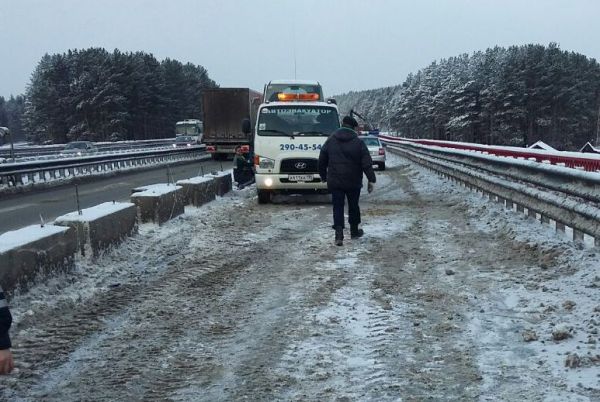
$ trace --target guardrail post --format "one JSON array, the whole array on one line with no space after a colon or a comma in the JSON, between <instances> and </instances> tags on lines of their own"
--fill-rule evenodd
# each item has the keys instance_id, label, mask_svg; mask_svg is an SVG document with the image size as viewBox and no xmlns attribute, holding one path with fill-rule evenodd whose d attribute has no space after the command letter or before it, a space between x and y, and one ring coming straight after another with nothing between
<instances>
[{"instance_id":1,"label":"guardrail post","mask_svg":"<svg viewBox=\"0 0 600 402\"><path fill-rule=\"evenodd\" d=\"M556 231L564 233L565 231L565 225L562 223L557 221L556 224Z\"/></svg>"},{"instance_id":2,"label":"guardrail post","mask_svg":"<svg viewBox=\"0 0 600 402\"><path fill-rule=\"evenodd\" d=\"M537 212L535 210L528 208L528 213L527 211L528 216L534 219L537 219Z\"/></svg>"},{"instance_id":3,"label":"guardrail post","mask_svg":"<svg viewBox=\"0 0 600 402\"><path fill-rule=\"evenodd\" d=\"M524 213L525 211L525 209L523 205L517 203L516 206L516 208L517 212Z\"/></svg>"},{"instance_id":4,"label":"guardrail post","mask_svg":"<svg viewBox=\"0 0 600 402\"><path fill-rule=\"evenodd\" d=\"M584 233L577 229L573 228L573 241L578 242L584 242Z\"/></svg>"},{"instance_id":5,"label":"guardrail post","mask_svg":"<svg viewBox=\"0 0 600 402\"><path fill-rule=\"evenodd\" d=\"M79 195L78 186L76 183L75 186L76 198L77 210L79 215L82 215L82 213L80 205L80 200Z\"/></svg>"},{"instance_id":6,"label":"guardrail post","mask_svg":"<svg viewBox=\"0 0 600 402\"><path fill-rule=\"evenodd\" d=\"M550 223L550 219L546 216L543 214L541 214L540 218L540 222L545 224L549 224Z\"/></svg>"}]
</instances>

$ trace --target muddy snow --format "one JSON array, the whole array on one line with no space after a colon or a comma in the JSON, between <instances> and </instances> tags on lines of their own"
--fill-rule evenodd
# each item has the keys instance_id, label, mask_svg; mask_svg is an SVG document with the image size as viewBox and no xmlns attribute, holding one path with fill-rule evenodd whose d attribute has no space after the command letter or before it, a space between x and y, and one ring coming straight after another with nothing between
<instances>
[{"instance_id":1,"label":"muddy snow","mask_svg":"<svg viewBox=\"0 0 600 402\"><path fill-rule=\"evenodd\" d=\"M545 225L505 209L398 157L389 154L388 169L379 173L375 192L360 197L365 237L351 241L347 232L343 247L334 246L330 204L305 197L288 197L269 205L257 205L253 187L234 192L200 208L186 208L186 213L162 226L141 225L139 234L95 260L79 258L72 272L41 281L10 301L15 321L11 332L17 369L9 376L0 378L0 399L13 401L146 400L201 401L260 400L303 401L595 401L600 400L600 253L597 248L572 243Z\"/></svg>"}]
</instances>

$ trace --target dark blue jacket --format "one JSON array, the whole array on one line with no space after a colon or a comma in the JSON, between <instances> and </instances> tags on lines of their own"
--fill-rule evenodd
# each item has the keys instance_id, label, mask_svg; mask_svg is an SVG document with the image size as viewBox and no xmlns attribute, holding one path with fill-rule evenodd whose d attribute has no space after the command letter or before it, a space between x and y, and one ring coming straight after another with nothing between
<instances>
[{"instance_id":1,"label":"dark blue jacket","mask_svg":"<svg viewBox=\"0 0 600 402\"><path fill-rule=\"evenodd\" d=\"M0 350L8 349L11 348L11 343L8 331L10 329L12 322L12 317L8 307L5 295L1 287L0 288Z\"/></svg>"},{"instance_id":2,"label":"dark blue jacket","mask_svg":"<svg viewBox=\"0 0 600 402\"><path fill-rule=\"evenodd\" d=\"M322 180L327 182L328 189L347 190L360 189L362 185L363 172L369 181L375 183L376 177L373 168L373 162L367 147L363 141L359 139L355 131L346 127L342 127L334 132L327 140L320 151L319 162L319 173Z\"/></svg>"}]
</instances>

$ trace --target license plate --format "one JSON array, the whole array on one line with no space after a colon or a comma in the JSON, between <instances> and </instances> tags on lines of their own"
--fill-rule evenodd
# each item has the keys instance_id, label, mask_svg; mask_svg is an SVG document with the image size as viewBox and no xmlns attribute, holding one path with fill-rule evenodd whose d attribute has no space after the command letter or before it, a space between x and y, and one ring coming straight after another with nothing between
<instances>
[{"instance_id":1,"label":"license plate","mask_svg":"<svg viewBox=\"0 0 600 402\"><path fill-rule=\"evenodd\" d=\"M379 154L379 152L377 151L372 151L371 154L373 156L378 156Z\"/></svg>"},{"instance_id":2,"label":"license plate","mask_svg":"<svg viewBox=\"0 0 600 402\"><path fill-rule=\"evenodd\" d=\"M308 182L313 180L314 176L312 175L289 175L288 178L288 180L296 182Z\"/></svg>"}]
</instances>

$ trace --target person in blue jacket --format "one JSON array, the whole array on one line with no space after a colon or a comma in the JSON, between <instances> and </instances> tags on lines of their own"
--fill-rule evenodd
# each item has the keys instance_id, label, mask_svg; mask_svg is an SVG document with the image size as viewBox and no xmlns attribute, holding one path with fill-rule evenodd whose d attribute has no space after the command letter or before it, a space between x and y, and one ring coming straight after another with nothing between
<instances>
[{"instance_id":1,"label":"person in blue jacket","mask_svg":"<svg viewBox=\"0 0 600 402\"><path fill-rule=\"evenodd\" d=\"M357 238L362 236L364 232L358 226L361 222L359 203L359 198L362 186L363 172L368 180L368 193L372 192L376 178L373 168L373 162L365 143L358 136L356 132L358 125L357 121L351 116L344 116L342 123L342 127L334 132L327 140L320 151L319 160L319 173L321 180L327 182L327 186L332 195L334 228L335 232L335 244L339 246L343 245L344 213L345 198L348 198L348 210L351 238Z\"/></svg>"},{"instance_id":2,"label":"person in blue jacket","mask_svg":"<svg viewBox=\"0 0 600 402\"><path fill-rule=\"evenodd\" d=\"M8 307L5 295L1 287L0 288L0 375L7 374L13 370L14 364L12 353L10 349L12 345L9 335L9 330L12 323L12 317Z\"/></svg>"}]
</instances>

